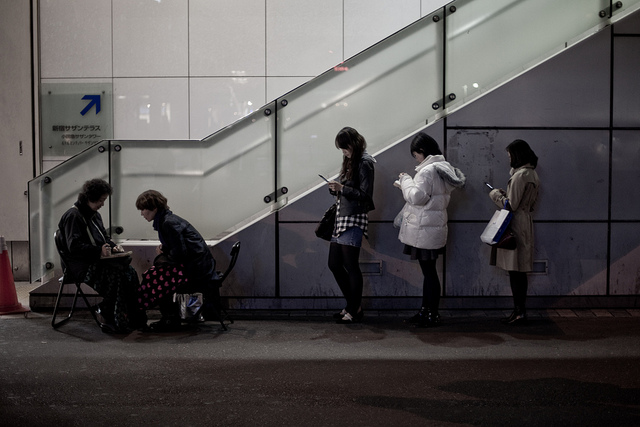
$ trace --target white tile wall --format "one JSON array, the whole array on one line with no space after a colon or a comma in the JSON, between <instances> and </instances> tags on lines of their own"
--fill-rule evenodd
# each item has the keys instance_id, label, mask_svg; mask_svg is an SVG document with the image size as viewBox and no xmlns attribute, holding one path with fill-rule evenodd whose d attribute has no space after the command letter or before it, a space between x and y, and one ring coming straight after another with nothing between
<instances>
[{"instance_id":1,"label":"white tile wall","mask_svg":"<svg viewBox=\"0 0 640 427\"><path fill-rule=\"evenodd\" d=\"M190 134L192 139L201 139L255 111L265 104L265 77L213 77L209 78L190 78L190 107L191 115Z\"/></svg>"},{"instance_id":2,"label":"white tile wall","mask_svg":"<svg viewBox=\"0 0 640 427\"><path fill-rule=\"evenodd\" d=\"M293 89L445 3L444 0L252 0L69 0L64 1L40 0L41 67L43 79L114 79L114 137L120 139L200 139L235 121L244 115Z\"/></svg>"},{"instance_id":3,"label":"white tile wall","mask_svg":"<svg viewBox=\"0 0 640 427\"><path fill-rule=\"evenodd\" d=\"M266 56L265 33L265 0L246 0L240 1L218 0L191 0L189 4L189 52L190 76L231 76L235 75L250 76L264 76Z\"/></svg>"},{"instance_id":4,"label":"white tile wall","mask_svg":"<svg viewBox=\"0 0 640 427\"><path fill-rule=\"evenodd\" d=\"M426 16L444 5L451 2L453 0L421 0L421 12L422 16Z\"/></svg>"},{"instance_id":5,"label":"white tile wall","mask_svg":"<svg viewBox=\"0 0 640 427\"><path fill-rule=\"evenodd\" d=\"M114 138L119 139L156 139L160 140L189 139L189 93L188 89L189 83L188 78L116 78L114 82Z\"/></svg>"},{"instance_id":6,"label":"white tile wall","mask_svg":"<svg viewBox=\"0 0 640 427\"><path fill-rule=\"evenodd\" d=\"M420 18L421 7L420 0L398 0L392 3L386 0L345 0L344 5L344 34L345 58L349 58L361 51L399 30ZM385 17L381 21L380 17Z\"/></svg>"},{"instance_id":7,"label":"white tile wall","mask_svg":"<svg viewBox=\"0 0 640 427\"><path fill-rule=\"evenodd\" d=\"M189 47L188 40L188 0L112 0L113 6L113 65L114 77L148 77L187 76Z\"/></svg>"},{"instance_id":8,"label":"white tile wall","mask_svg":"<svg viewBox=\"0 0 640 427\"><path fill-rule=\"evenodd\" d=\"M293 0L269 0L267 4L266 18L267 24L267 76L315 76L344 61L343 52L343 21L342 0L307 1Z\"/></svg>"},{"instance_id":9,"label":"white tile wall","mask_svg":"<svg viewBox=\"0 0 640 427\"><path fill-rule=\"evenodd\" d=\"M111 27L111 4L102 0L69 0L62 2L54 0L41 0L39 9L40 25L40 62L42 78L108 77L112 77L112 65L111 46L112 42Z\"/></svg>"},{"instance_id":10,"label":"white tile wall","mask_svg":"<svg viewBox=\"0 0 640 427\"><path fill-rule=\"evenodd\" d=\"M266 94L267 94L266 100L269 102L283 95L300 86L310 80L312 77L268 77L267 80Z\"/></svg>"}]
</instances>

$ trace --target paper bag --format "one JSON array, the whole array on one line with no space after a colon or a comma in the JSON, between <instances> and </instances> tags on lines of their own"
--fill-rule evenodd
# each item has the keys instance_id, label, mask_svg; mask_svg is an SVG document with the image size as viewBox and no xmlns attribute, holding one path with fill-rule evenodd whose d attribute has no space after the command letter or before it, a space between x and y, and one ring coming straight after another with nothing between
<instances>
[{"instance_id":1,"label":"paper bag","mask_svg":"<svg viewBox=\"0 0 640 427\"><path fill-rule=\"evenodd\" d=\"M510 210L502 209L495 212L490 221L481 235L481 241L490 245L497 243L505 232L510 222L513 214Z\"/></svg>"}]
</instances>

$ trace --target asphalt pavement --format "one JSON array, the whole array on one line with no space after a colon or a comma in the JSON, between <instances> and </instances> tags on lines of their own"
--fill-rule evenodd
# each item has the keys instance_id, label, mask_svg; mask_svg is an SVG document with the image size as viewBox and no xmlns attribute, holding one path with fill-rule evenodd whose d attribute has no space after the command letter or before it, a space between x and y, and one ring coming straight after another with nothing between
<instances>
[{"instance_id":1,"label":"asphalt pavement","mask_svg":"<svg viewBox=\"0 0 640 427\"><path fill-rule=\"evenodd\" d=\"M528 326L510 327L498 322L503 312L443 312L443 326L430 329L408 327L397 313L368 313L363 324L338 326L325 312L273 313L232 312L236 320L225 333L213 322L185 327L179 331L165 334L136 332L126 335L103 334L88 315L82 312L56 331L46 313L0 316L0 426L410 426L636 426L640 425L640 310L531 311Z\"/></svg>"}]
</instances>

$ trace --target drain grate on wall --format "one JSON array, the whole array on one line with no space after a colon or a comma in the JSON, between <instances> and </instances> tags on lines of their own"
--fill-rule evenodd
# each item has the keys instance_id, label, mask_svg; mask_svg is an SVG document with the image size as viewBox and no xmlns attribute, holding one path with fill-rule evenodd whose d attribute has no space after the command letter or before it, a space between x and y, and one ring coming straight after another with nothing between
<instances>
[{"instance_id":1,"label":"drain grate on wall","mask_svg":"<svg viewBox=\"0 0 640 427\"><path fill-rule=\"evenodd\" d=\"M369 261L360 261L359 264L363 275L374 276L381 276L383 271L382 264L382 260L371 260Z\"/></svg>"},{"instance_id":2,"label":"drain grate on wall","mask_svg":"<svg viewBox=\"0 0 640 427\"><path fill-rule=\"evenodd\" d=\"M547 275L548 273L548 260L534 260L533 265L533 269L531 273L530 271L530 274L543 275Z\"/></svg>"}]
</instances>

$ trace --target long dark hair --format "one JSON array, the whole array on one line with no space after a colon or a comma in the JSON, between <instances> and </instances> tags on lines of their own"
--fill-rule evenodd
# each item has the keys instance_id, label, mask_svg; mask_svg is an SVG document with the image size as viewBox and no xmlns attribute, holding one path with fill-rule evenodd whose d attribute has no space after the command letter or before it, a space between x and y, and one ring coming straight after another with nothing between
<instances>
[{"instance_id":1,"label":"long dark hair","mask_svg":"<svg viewBox=\"0 0 640 427\"><path fill-rule=\"evenodd\" d=\"M410 149L412 156L414 152L422 154L425 158L431 155L443 155L439 147L437 142L430 136L420 131L413 139L410 146Z\"/></svg>"},{"instance_id":2,"label":"long dark hair","mask_svg":"<svg viewBox=\"0 0 640 427\"><path fill-rule=\"evenodd\" d=\"M101 179L96 178L86 181L84 184L81 191L78 196L78 201L82 204L86 204L89 202L96 202L105 195L109 196L113 193L113 189L109 183Z\"/></svg>"},{"instance_id":3,"label":"long dark hair","mask_svg":"<svg viewBox=\"0 0 640 427\"><path fill-rule=\"evenodd\" d=\"M523 166L527 164L531 164L535 169L537 166L538 158L528 144L528 143L520 139L516 139L507 146L506 149L510 155L511 159L510 166L513 168L518 168Z\"/></svg>"},{"instance_id":4,"label":"long dark hair","mask_svg":"<svg viewBox=\"0 0 640 427\"><path fill-rule=\"evenodd\" d=\"M339 149L352 149L351 159L344 156L340 175L344 177L348 180L352 179L364 152L367 146L365 138L354 129L350 127L345 127L338 132L335 141L335 146Z\"/></svg>"}]
</instances>

